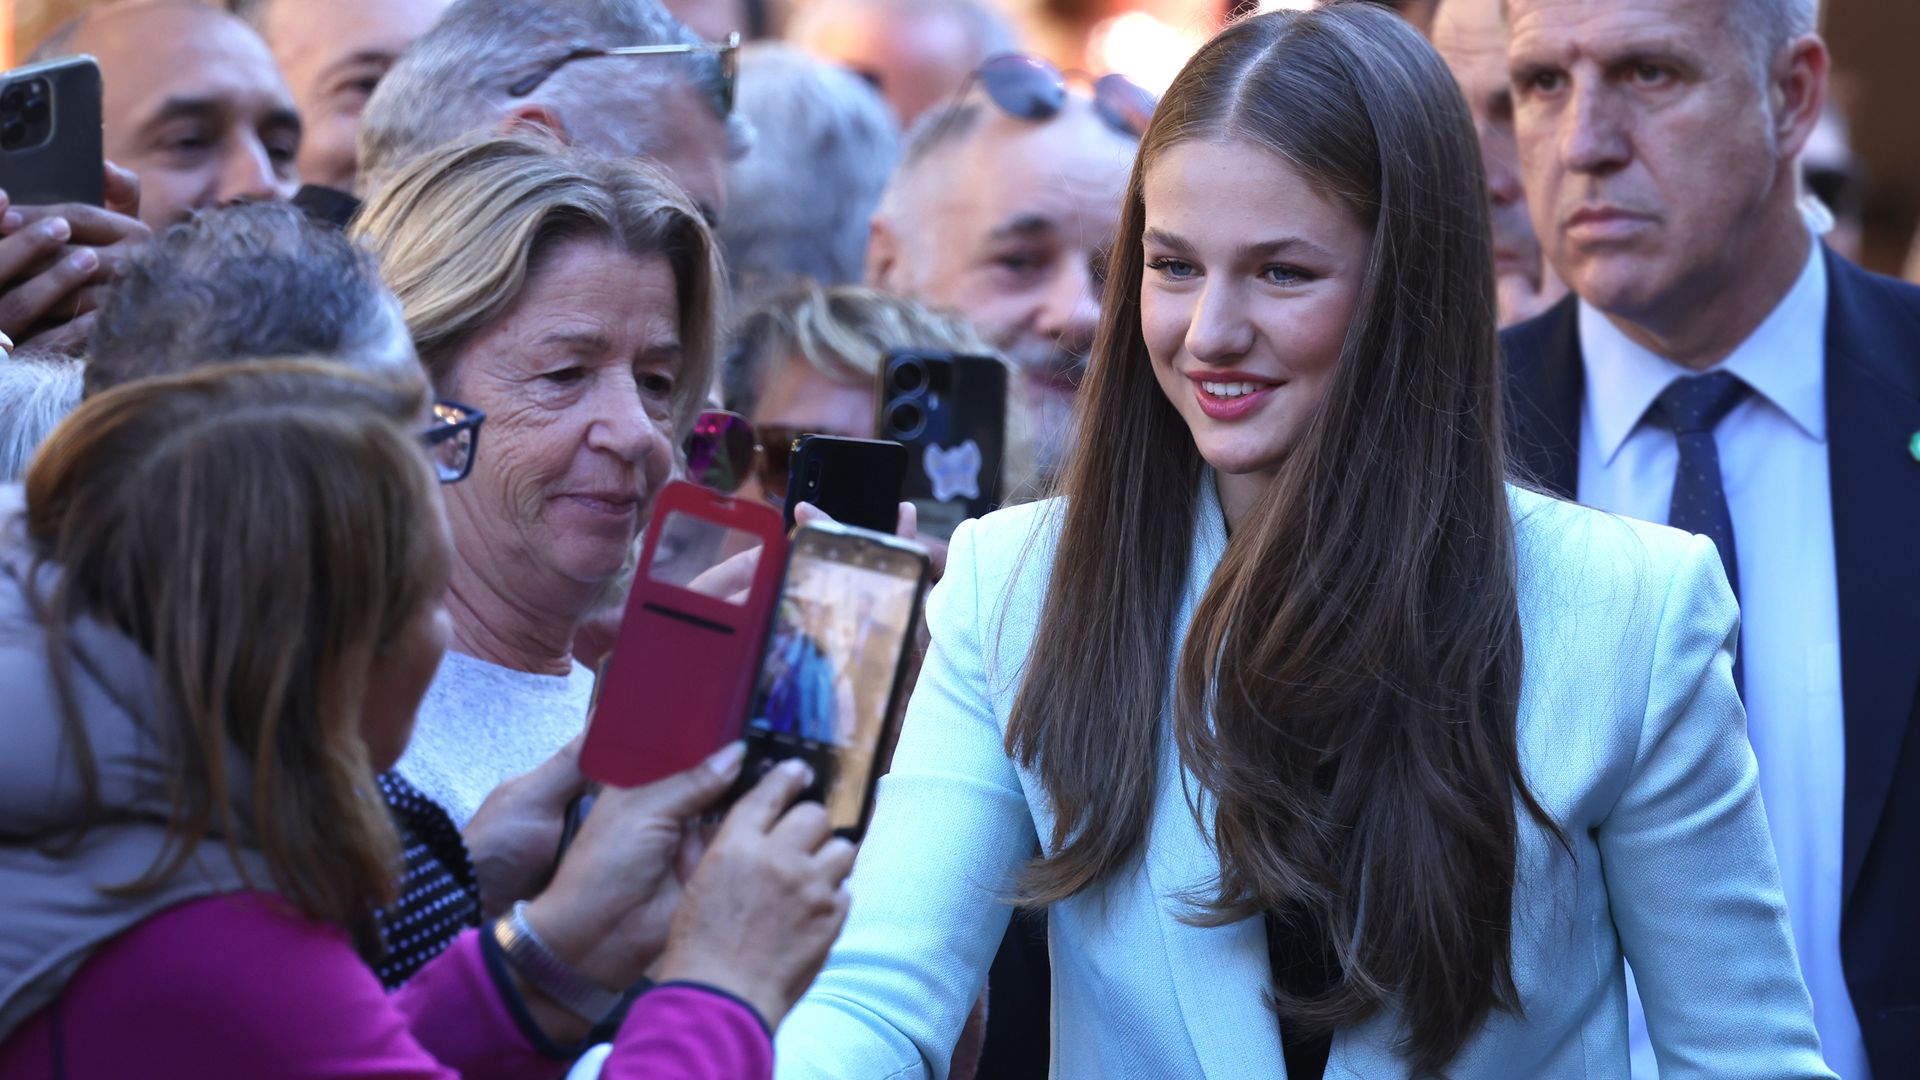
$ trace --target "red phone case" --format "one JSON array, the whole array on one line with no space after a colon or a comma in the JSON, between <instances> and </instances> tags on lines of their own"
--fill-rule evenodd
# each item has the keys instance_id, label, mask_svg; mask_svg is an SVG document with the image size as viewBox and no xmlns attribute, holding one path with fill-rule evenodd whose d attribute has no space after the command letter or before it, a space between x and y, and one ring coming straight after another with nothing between
<instances>
[{"instance_id":1,"label":"red phone case","mask_svg":"<svg viewBox=\"0 0 1920 1080\"><path fill-rule=\"evenodd\" d=\"M787 539L780 514L766 504L724 496L692 483L676 482L663 489L657 500L615 648L600 681L581 761L586 775L624 788L649 783L695 766L730 741L739 738L785 567ZM763 547L746 604L739 605L654 579L650 573L662 528L675 512L754 536Z\"/></svg>"}]
</instances>

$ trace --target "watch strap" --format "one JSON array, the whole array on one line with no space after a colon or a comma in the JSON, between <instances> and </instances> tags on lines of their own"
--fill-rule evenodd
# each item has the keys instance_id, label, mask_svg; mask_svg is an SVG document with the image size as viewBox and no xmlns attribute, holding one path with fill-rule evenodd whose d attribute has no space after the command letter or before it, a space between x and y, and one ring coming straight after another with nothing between
<instances>
[{"instance_id":1,"label":"watch strap","mask_svg":"<svg viewBox=\"0 0 1920 1080\"><path fill-rule=\"evenodd\" d=\"M525 916L526 900L514 903L511 911L494 922L491 932L508 964L541 994L590 1023L597 1023L621 1005L622 995L598 985L561 960L536 936Z\"/></svg>"}]
</instances>

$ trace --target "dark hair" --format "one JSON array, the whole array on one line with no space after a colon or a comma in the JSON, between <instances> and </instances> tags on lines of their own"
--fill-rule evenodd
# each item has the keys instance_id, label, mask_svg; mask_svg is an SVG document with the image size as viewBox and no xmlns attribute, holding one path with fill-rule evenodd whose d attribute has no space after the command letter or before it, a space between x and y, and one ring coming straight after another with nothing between
<instances>
[{"instance_id":1,"label":"dark hair","mask_svg":"<svg viewBox=\"0 0 1920 1080\"><path fill-rule=\"evenodd\" d=\"M326 356L398 374L413 364L411 345L396 301L382 282L373 258L337 232L315 223L287 203L248 203L207 211L168 230L132 263L110 291L92 335L85 382L87 396L130 381L214 363L297 355Z\"/></svg>"},{"instance_id":2,"label":"dark hair","mask_svg":"<svg viewBox=\"0 0 1920 1080\"><path fill-rule=\"evenodd\" d=\"M1283 463L1267 498L1237 526L1189 629L1177 666L1174 724L1180 755L1205 794L1191 798L1204 827L1209 798L1221 874L1188 918L1206 926L1269 914L1328 974L1312 986L1277 971L1272 1000L1289 1030L1323 1034L1396 1006L1406 1020L1404 1051L1418 1074L1431 1073L1455 1055L1492 1008L1519 1009L1509 954L1519 801L1543 828L1558 831L1525 787L1514 733L1522 667L1513 532L1505 490L1490 230L1477 143L1465 105L1446 68L1414 30L1378 7L1340 3L1306 13L1273 12L1232 24L1191 59L1158 107L1129 181L1073 458L1050 588L1007 735L1008 752L1040 776L1057 818L1046 850L1024 879L1024 899L1049 903L1094 887L1139 856L1155 804L1157 748L1204 464L1187 429L1158 386L1141 333L1143 177L1161 152L1191 140L1237 140L1268 149L1372 231L1366 282L1325 397Z\"/></svg>"}]
</instances>

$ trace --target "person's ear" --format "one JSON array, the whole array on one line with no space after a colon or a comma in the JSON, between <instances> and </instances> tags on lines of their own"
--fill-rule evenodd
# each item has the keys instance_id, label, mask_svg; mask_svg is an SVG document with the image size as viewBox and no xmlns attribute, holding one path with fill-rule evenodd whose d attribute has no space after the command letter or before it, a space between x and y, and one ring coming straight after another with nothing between
<instances>
[{"instance_id":1,"label":"person's ear","mask_svg":"<svg viewBox=\"0 0 1920 1080\"><path fill-rule=\"evenodd\" d=\"M889 221L876 214L870 222L870 236L865 255L865 282L868 287L884 291L899 292L897 280L900 262L900 240Z\"/></svg>"},{"instance_id":2,"label":"person's ear","mask_svg":"<svg viewBox=\"0 0 1920 1080\"><path fill-rule=\"evenodd\" d=\"M1826 45L1817 35L1809 34L1797 39L1783 50L1782 58L1771 73L1768 88L1775 139L1784 158L1797 160L1821 118L1828 96L1831 61Z\"/></svg>"},{"instance_id":3,"label":"person's ear","mask_svg":"<svg viewBox=\"0 0 1920 1080\"><path fill-rule=\"evenodd\" d=\"M546 134L565 143L571 142L568 130L557 111L547 104L527 103L511 108L500 121L499 132L504 135Z\"/></svg>"}]
</instances>

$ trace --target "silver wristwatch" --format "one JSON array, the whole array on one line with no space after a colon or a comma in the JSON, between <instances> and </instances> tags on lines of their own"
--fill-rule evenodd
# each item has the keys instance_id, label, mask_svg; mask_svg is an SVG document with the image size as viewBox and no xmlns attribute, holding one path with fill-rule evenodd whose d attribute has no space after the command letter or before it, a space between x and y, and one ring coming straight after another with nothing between
<instances>
[{"instance_id":1,"label":"silver wristwatch","mask_svg":"<svg viewBox=\"0 0 1920 1080\"><path fill-rule=\"evenodd\" d=\"M526 900L514 904L509 914L494 921L492 932L508 963L524 978L545 996L590 1023L597 1023L612 1013L623 997L593 982L562 961L538 938L525 918Z\"/></svg>"}]
</instances>

